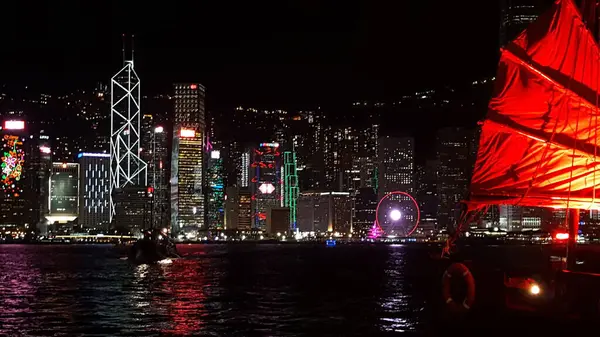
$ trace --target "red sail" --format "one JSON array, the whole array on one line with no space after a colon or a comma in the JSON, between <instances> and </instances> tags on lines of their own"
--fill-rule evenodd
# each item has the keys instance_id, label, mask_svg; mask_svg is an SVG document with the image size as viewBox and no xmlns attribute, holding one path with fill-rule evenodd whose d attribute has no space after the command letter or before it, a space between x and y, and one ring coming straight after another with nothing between
<instances>
[{"instance_id":1,"label":"red sail","mask_svg":"<svg viewBox=\"0 0 600 337\"><path fill-rule=\"evenodd\" d=\"M594 37L587 29L578 10L571 0L557 0L549 12L543 15L502 51L496 82L496 93L490 102L487 116L483 123L477 158L470 189L470 206L475 207L485 204L509 204L563 208L589 208L600 202L600 192L596 191L600 181L600 166L596 159L600 154L600 132L598 124L600 113L598 108L600 77L600 52Z\"/></svg>"}]
</instances>

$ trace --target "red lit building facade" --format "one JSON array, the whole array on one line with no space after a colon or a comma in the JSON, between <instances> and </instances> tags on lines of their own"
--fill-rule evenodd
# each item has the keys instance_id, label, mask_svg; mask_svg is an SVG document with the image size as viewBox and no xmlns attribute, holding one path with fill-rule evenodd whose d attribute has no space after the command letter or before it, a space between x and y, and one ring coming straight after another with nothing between
<instances>
[{"instance_id":1,"label":"red lit building facade","mask_svg":"<svg viewBox=\"0 0 600 337\"><path fill-rule=\"evenodd\" d=\"M260 230L265 230L268 211L273 208L281 207L282 203L282 191L283 187L281 174L282 164L282 158L278 143L262 143L252 151L249 171L252 203L252 228Z\"/></svg>"}]
</instances>

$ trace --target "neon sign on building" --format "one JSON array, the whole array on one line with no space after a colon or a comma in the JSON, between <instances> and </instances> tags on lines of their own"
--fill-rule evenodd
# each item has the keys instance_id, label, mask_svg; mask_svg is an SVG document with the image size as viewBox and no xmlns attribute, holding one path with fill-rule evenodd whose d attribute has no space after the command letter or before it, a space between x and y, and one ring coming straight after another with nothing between
<instances>
[{"instance_id":1,"label":"neon sign on building","mask_svg":"<svg viewBox=\"0 0 600 337\"><path fill-rule=\"evenodd\" d=\"M279 144L277 143L260 143L259 146L262 147L267 147L278 148L279 146Z\"/></svg>"},{"instance_id":2,"label":"neon sign on building","mask_svg":"<svg viewBox=\"0 0 600 337\"><path fill-rule=\"evenodd\" d=\"M25 128L25 124L24 121L20 120L9 120L4 122L4 129L7 130L22 130Z\"/></svg>"},{"instance_id":3,"label":"neon sign on building","mask_svg":"<svg viewBox=\"0 0 600 337\"><path fill-rule=\"evenodd\" d=\"M4 135L2 139L2 143L0 163L0 189L13 193L17 193L21 192L21 189L17 187L15 183L21 179L24 162L24 152L22 147L23 143L18 136Z\"/></svg>"},{"instance_id":4,"label":"neon sign on building","mask_svg":"<svg viewBox=\"0 0 600 337\"><path fill-rule=\"evenodd\" d=\"M196 134L195 130L187 129L181 129L180 132L180 137L185 138L191 138L196 136Z\"/></svg>"}]
</instances>

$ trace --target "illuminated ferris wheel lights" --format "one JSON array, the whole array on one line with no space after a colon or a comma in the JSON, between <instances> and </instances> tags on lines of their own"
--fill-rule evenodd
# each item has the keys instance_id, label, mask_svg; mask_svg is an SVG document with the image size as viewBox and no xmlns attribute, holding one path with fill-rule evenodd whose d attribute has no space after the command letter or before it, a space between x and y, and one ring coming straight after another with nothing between
<instances>
[{"instance_id":1,"label":"illuminated ferris wheel lights","mask_svg":"<svg viewBox=\"0 0 600 337\"><path fill-rule=\"evenodd\" d=\"M401 216L401 212L399 210L395 209L393 209L389 214L390 217L392 221L396 221L400 220Z\"/></svg>"},{"instance_id":2,"label":"illuminated ferris wheel lights","mask_svg":"<svg viewBox=\"0 0 600 337\"><path fill-rule=\"evenodd\" d=\"M404 236L411 236L413 232L417 229L420 219L420 210L416 200L412 197L409 193L401 191L395 191L388 193L381 198L376 208L375 217L375 222L373 227L370 232L370 237L378 237L382 234L385 233L383 229L380 224L379 216L380 212L379 211L381 206L383 202L387 200L393 196L400 196L404 197L412 202L415 211L414 215L409 213L406 218L412 222L412 219L415 218L414 224L410 225L406 229ZM393 222L400 220L402 215L399 209L392 209L386 216ZM388 236L394 232L393 228L387 228L388 232Z\"/></svg>"}]
</instances>

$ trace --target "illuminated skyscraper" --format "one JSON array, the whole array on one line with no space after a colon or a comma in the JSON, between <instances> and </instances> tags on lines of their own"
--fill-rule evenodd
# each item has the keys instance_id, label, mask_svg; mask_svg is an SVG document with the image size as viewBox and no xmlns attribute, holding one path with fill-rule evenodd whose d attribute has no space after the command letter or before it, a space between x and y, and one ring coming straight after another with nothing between
<instances>
[{"instance_id":1,"label":"illuminated skyscraper","mask_svg":"<svg viewBox=\"0 0 600 337\"><path fill-rule=\"evenodd\" d=\"M224 229L224 178L223 159L221 156L220 151L214 150L210 152L210 156L208 160L207 175L207 225L209 229Z\"/></svg>"},{"instance_id":2,"label":"illuminated skyscraper","mask_svg":"<svg viewBox=\"0 0 600 337\"><path fill-rule=\"evenodd\" d=\"M475 138L473 130L461 128L445 128L439 130L437 136L437 190L439 199L438 220L438 224L442 229L455 224L460 214L460 202L467 197L468 187L472 172L473 158L471 149Z\"/></svg>"},{"instance_id":3,"label":"illuminated skyscraper","mask_svg":"<svg viewBox=\"0 0 600 337\"><path fill-rule=\"evenodd\" d=\"M195 83L178 83L174 85L174 105L174 124L178 126L184 126L190 128L196 128L203 136L206 128L205 115L205 88L201 84Z\"/></svg>"},{"instance_id":4,"label":"illuminated skyscraper","mask_svg":"<svg viewBox=\"0 0 600 337\"><path fill-rule=\"evenodd\" d=\"M169 157L168 148L168 130L160 124L157 124L152 115L144 114L142 120L141 157L147 163L148 177L148 185L153 187L153 223L155 227L166 228L169 222L168 213L169 215L170 204L168 198L168 181L167 173Z\"/></svg>"},{"instance_id":5,"label":"illuminated skyscraper","mask_svg":"<svg viewBox=\"0 0 600 337\"><path fill-rule=\"evenodd\" d=\"M126 188L133 188L144 189L147 183L147 169L146 164L140 157L140 98L140 80L134 69L134 60L126 60L123 67L111 80L111 128L110 151L111 160L110 171L111 211L110 215L111 219L115 216L115 201L112 197L116 190Z\"/></svg>"},{"instance_id":6,"label":"illuminated skyscraper","mask_svg":"<svg viewBox=\"0 0 600 337\"><path fill-rule=\"evenodd\" d=\"M56 222L65 223L75 220L78 216L79 212L79 173L80 167L78 163L64 163L54 162L52 166L50 181L49 208L49 213L46 217L51 225Z\"/></svg>"},{"instance_id":7,"label":"illuminated skyscraper","mask_svg":"<svg viewBox=\"0 0 600 337\"><path fill-rule=\"evenodd\" d=\"M239 157L240 164L235 166L239 167L238 168L238 177L239 183L238 181L239 186L246 188L249 187L249 181L250 159L250 150L249 150L242 152L240 158Z\"/></svg>"},{"instance_id":8,"label":"illuminated skyscraper","mask_svg":"<svg viewBox=\"0 0 600 337\"><path fill-rule=\"evenodd\" d=\"M80 153L78 157L80 168L80 187L79 216L78 221L80 225L88 229L107 231L110 223L109 214L110 205L109 190L109 177L110 155L102 153Z\"/></svg>"},{"instance_id":9,"label":"illuminated skyscraper","mask_svg":"<svg viewBox=\"0 0 600 337\"><path fill-rule=\"evenodd\" d=\"M195 83L179 83L174 85L174 123L171 162L171 225L173 234L182 232L189 234L206 226L205 200L203 188L204 182L204 154L205 132L205 109L204 104L205 90L202 85Z\"/></svg>"},{"instance_id":10,"label":"illuminated skyscraper","mask_svg":"<svg viewBox=\"0 0 600 337\"><path fill-rule=\"evenodd\" d=\"M49 136L41 132L42 133L30 135L27 141L26 168L27 180L27 197L28 209L30 213L28 223L35 224L40 234L45 235L47 232L47 223L44 216L48 213L48 205L47 200L49 192L49 182L52 165L52 154L50 140Z\"/></svg>"},{"instance_id":11,"label":"illuminated skyscraper","mask_svg":"<svg viewBox=\"0 0 600 337\"><path fill-rule=\"evenodd\" d=\"M415 170L414 161L414 149L415 143L413 137L392 137L386 136L379 139L379 151L378 155L379 161L379 181L378 198L381 199L387 194L391 192L400 191L408 193L412 195L414 192L414 174ZM380 206L378 217L382 229L389 235L401 235L406 234L406 230L413 227L409 225L413 225L416 220L416 210L412 201L407 196L396 195L387 199L386 203ZM397 221L393 220L388 217L392 209L398 209L401 213L401 220Z\"/></svg>"},{"instance_id":12,"label":"illuminated skyscraper","mask_svg":"<svg viewBox=\"0 0 600 337\"><path fill-rule=\"evenodd\" d=\"M299 194L299 185L297 171L296 155L295 151L286 151L284 154L284 175L283 182L284 186L283 205L284 206L289 208L289 225L288 229L293 230L297 230L297 212L298 208L297 205Z\"/></svg>"},{"instance_id":13,"label":"illuminated skyscraper","mask_svg":"<svg viewBox=\"0 0 600 337\"><path fill-rule=\"evenodd\" d=\"M261 230L266 230L266 219L269 208L277 207L281 207L283 187L281 171L282 167L281 155L278 143L261 143L253 152L252 157L252 161L250 165L250 169L253 216L253 228Z\"/></svg>"},{"instance_id":14,"label":"illuminated skyscraper","mask_svg":"<svg viewBox=\"0 0 600 337\"><path fill-rule=\"evenodd\" d=\"M27 203L26 196L22 194L25 190L24 176L24 169L26 161L25 149L24 144L25 140L24 133L25 125L24 121L9 120L11 121L4 121L2 129L0 132L0 224L4 226L15 226L25 224Z\"/></svg>"}]
</instances>

